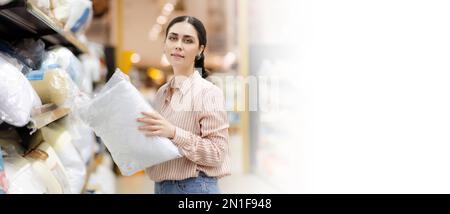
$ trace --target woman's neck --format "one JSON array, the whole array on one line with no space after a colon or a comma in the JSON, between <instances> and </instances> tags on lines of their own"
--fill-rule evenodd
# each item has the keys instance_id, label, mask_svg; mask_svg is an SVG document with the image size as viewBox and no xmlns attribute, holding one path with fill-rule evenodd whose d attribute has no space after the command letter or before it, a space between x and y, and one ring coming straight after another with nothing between
<instances>
[{"instance_id":1,"label":"woman's neck","mask_svg":"<svg viewBox=\"0 0 450 214\"><path fill-rule=\"evenodd\" d=\"M194 71L194 70L193 66L188 66L190 67L173 67L174 75L177 76L184 76L188 77L192 75Z\"/></svg>"}]
</instances>

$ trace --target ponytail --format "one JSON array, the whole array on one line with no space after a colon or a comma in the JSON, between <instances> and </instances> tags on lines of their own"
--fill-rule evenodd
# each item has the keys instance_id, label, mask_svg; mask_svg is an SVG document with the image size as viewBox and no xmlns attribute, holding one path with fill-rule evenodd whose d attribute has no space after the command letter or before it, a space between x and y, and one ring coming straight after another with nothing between
<instances>
[{"instance_id":1,"label":"ponytail","mask_svg":"<svg viewBox=\"0 0 450 214\"><path fill-rule=\"evenodd\" d=\"M207 78L209 76L209 72L205 69L204 64L205 57L203 53L203 51L200 56L200 58L196 58L195 60L195 64L194 66L197 70L198 68L199 73L201 74L202 78Z\"/></svg>"}]
</instances>

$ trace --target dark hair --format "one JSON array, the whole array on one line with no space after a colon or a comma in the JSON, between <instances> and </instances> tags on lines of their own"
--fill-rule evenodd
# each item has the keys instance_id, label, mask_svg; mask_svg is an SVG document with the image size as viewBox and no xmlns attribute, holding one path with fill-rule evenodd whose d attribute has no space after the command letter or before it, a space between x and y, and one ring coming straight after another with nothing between
<instances>
[{"instance_id":1,"label":"dark hair","mask_svg":"<svg viewBox=\"0 0 450 214\"><path fill-rule=\"evenodd\" d=\"M202 22L198 19L194 17L190 16L181 16L174 18L168 25L166 31L166 39L169 32L169 30L174 24L182 22L186 22L190 24L194 27L197 32L197 36L199 41L199 47L203 45L205 49L206 48L207 40L206 30ZM208 77L209 73L205 68L204 65L205 56L204 55L204 50L203 50L200 55L200 59L196 57L194 67L197 68L201 69L200 71L203 78L204 78Z\"/></svg>"}]
</instances>

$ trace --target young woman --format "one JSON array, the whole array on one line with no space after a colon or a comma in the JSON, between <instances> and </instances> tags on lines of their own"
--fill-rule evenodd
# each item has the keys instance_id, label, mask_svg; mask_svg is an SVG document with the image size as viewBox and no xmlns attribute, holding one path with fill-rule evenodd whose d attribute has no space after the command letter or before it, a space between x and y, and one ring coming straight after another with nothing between
<instances>
[{"instance_id":1,"label":"young woman","mask_svg":"<svg viewBox=\"0 0 450 214\"><path fill-rule=\"evenodd\" d=\"M230 160L228 152L228 121L226 112L224 108L224 98L221 90L210 82L204 79L208 76L204 66L204 52L207 42L205 29L201 21L193 17L187 16L181 16L172 20L167 27L164 48L164 52L174 71L174 77L159 89L156 95L155 106L156 112L149 112L143 113L143 117L137 120L143 124L138 128L148 136L159 136L169 138L179 149L183 157L148 168L146 171L150 178L155 181L155 194L188 194L192 193L207 194L219 194L218 182L219 178L230 174Z\"/></svg>"}]
</instances>

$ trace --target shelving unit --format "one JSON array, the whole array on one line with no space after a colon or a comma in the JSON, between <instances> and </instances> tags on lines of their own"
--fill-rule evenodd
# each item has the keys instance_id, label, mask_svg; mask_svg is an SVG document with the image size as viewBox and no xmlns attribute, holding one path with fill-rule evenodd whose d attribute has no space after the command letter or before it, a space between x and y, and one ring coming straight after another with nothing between
<instances>
[{"instance_id":1,"label":"shelving unit","mask_svg":"<svg viewBox=\"0 0 450 214\"><path fill-rule=\"evenodd\" d=\"M41 38L46 42L48 46L61 45L69 48L75 54L87 53L88 51L87 47L77 39L73 33L65 31L63 26L54 19L50 17L26 0L17 0L0 7L0 23L3 23L0 27L0 37L4 39L31 38Z\"/></svg>"},{"instance_id":2,"label":"shelving unit","mask_svg":"<svg viewBox=\"0 0 450 214\"><path fill-rule=\"evenodd\" d=\"M34 122L29 125L28 128L33 129L39 129L63 117L69 114L71 109L67 108L59 107L53 104L49 104L51 105L46 105L42 106L39 108L34 110L35 112L39 112L32 115L32 119Z\"/></svg>"},{"instance_id":3,"label":"shelving unit","mask_svg":"<svg viewBox=\"0 0 450 214\"><path fill-rule=\"evenodd\" d=\"M65 47L69 49L76 55L88 53L88 49L72 32L64 30L64 26L55 19L42 11L28 0L16 0L6 5L0 6L0 39L5 41L12 42L26 38L42 39L46 44L46 48L57 45ZM44 141L41 132L33 133L33 139L31 139L30 130L38 130L70 114L71 112L70 108L63 107L52 104L46 104L32 110L31 117L32 121L25 127L16 127L17 132L22 138L22 146L27 149L26 153L31 152L40 145ZM85 193L90 177L95 171L97 167L101 162L103 154L93 154L86 166L86 173L84 186L81 193ZM9 126L7 123L2 126Z\"/></svg>"}]
</instances>

